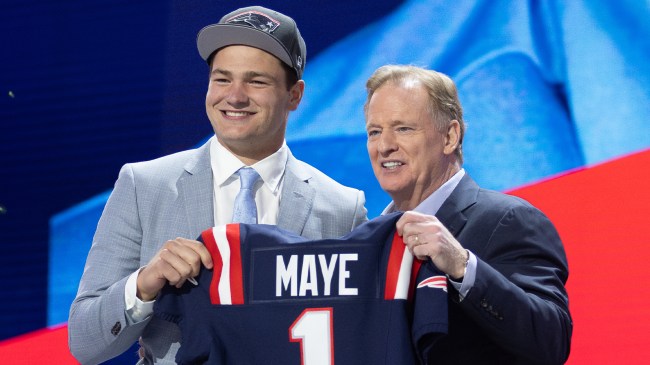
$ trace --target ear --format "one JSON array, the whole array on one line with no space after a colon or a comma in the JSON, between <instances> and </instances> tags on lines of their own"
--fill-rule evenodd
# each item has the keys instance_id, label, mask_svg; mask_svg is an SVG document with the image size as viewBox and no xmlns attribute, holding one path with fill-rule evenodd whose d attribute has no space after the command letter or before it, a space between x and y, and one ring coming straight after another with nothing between
<instances>
[{"instance_id":1,"label":"ear","mask_svg":"<svg viewBox=\"0 0 650 365\"><path fill-rule=\"evenodd\" d=\"M305 84L303 80L298 80L291 88L289 91L290 95L289 104L289 110L294 111L296 110L301 100L304 93Z\"/></svg>"},{"instance_id":2,"label":"ear","mask_svg":"<svg viewBox=\"0 0 650 365\"><path fill-rule=\"evenodd\" d=\"M445 138L445 142L444 153L447 155L453 154L458 147L460 140L460 124L456 119L451 120L448 126Z\"/></svg>"}]
</instances>

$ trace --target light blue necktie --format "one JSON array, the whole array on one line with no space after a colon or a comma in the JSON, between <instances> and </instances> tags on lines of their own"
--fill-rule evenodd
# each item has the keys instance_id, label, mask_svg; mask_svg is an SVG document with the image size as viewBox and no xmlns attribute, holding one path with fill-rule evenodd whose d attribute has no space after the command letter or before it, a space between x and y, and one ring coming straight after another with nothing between
<instances>
[{"instance_id":1,"label":"light blue necktie","mask_svg":"<svg viewBox=\"0 0 650 365\"><path fill-rule=\"evenodd\" d=\"M237 223L242 223L253 224L257 223L257 211L254 192L252 188L260 177L258 173L253 168L245 167L237 171L237 172L240 177L241 186L238 194L235 199L234 205L232 222Z\"/></svg>"}]
</instances>

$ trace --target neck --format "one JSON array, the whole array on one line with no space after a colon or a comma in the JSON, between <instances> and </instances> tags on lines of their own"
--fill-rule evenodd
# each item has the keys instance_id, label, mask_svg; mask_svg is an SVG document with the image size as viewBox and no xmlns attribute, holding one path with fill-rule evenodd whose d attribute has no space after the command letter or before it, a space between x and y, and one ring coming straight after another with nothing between
<instances>
[{"instance_id":1,"label":"neck","mask_svg":"<svg viewBox=\"0 0 650 365\"><path fill-rule=\"evenodd\" d=\"M431 180L431 183L427 186L419 188L417 187L410 191L399 194L394 194L391 196L395 205L395 209L401 211L406 211L415 209L415 208L437 190L460 170L460 166L457 164L450 164L443 174Z\"/></svg>"}]
</instances>

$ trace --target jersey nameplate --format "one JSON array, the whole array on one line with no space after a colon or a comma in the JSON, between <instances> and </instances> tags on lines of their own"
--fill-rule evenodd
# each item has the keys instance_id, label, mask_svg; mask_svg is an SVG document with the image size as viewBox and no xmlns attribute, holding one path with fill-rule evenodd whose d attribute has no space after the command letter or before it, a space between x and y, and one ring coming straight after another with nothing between
<instances>
[{"instance_id":1,"label":"jersey nameplate","mask_svg":"<svg viewBox=\"0 0 650 365\"><path fill-rule=\"evenodd\" d=\"M249 268L250 278L249 284L252 289L249 293L251 302L267 301L290 300L359 296L376 298L379 294L379 278L360 273L365 270L376 272L380 245L349 243L345 245L334 243L328 247L324 245L314 246L307 244L291 244L288 249L253 249L251 253L252 260Z\"/></svg>"}]
</instances>

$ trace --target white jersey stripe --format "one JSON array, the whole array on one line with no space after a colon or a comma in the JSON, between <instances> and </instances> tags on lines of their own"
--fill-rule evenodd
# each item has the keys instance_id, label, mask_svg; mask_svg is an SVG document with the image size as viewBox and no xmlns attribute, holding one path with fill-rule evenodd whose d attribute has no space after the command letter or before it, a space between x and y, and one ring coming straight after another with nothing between
<instances>
[{"instance_id":1,"label":"white jersey stripe","mask_svg":"<svg viewBox=\"0 0 650 365\"><path fill-rule=\"evenodd\" d=\"M409 288L411 279L411 270L413 262L413 257L409 251L405 249L403 253L402 260L400 267L396 289L395 294L395 299L408 299Z\"/></svg>"},{"instance_id":2,"label":"white jersey stripe","mask_svg":"<svg viewBox=\"0 0 650 365\"><path fill-rule=\"evenodd\" d=\"M213 235L215 239L216 245L220 253L223 262L220 280L218 285L218 289L221 305L228 305L232 304L231 289L230 284L231 280L230 275L230 247L226 233L226 225L221 225L213 228Z\"/></svg>"}]
</instances>

